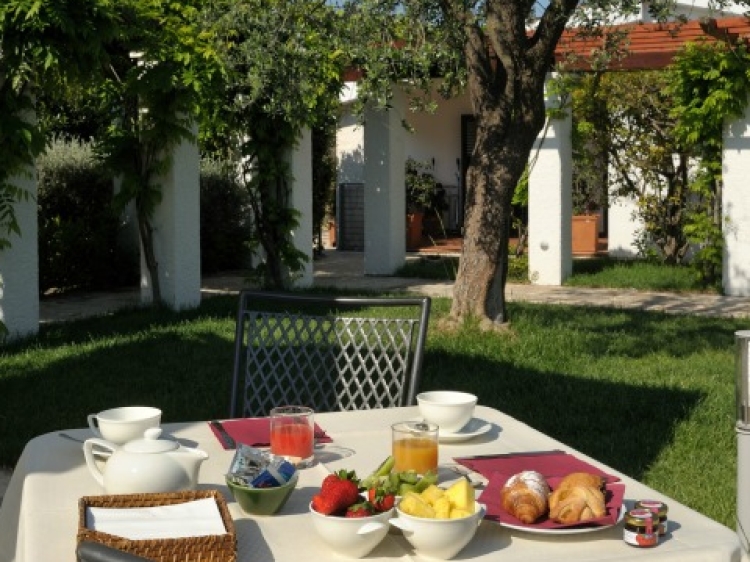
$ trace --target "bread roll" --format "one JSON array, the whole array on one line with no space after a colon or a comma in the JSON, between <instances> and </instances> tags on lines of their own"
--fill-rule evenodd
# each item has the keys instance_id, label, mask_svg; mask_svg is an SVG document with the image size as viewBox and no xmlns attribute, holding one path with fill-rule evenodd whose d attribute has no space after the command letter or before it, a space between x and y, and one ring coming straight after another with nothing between
<instances>
[{"instance_id":1,"label":"bread roll","mask_svg":"<svg viewBox=\"0 0 750 562\"><path fill-rule=\"evenodd\" d=\"M549 518L559 523L570 524L602 517L606 514L606 510L604 494L599 488L588 486L575 486L562 490L558 489L550 495L550 509Z\"/></svg>"},{"instance_id":2,"label":"bread roll","mask_svg":"<svg viewBox=\"0 0 750 562\"><path fill-rule=\"evenodd\" d=\"M543 475L535 471L524 471L510 477L500 491L502 506L508 513L526 524L531 524L548 512L548 498L550 491L549 485Z\"/></svg>"},{"instance_id":3,"label":"bread roll","mask_svg":"<svg viewBox=\"0 0 750 562\"><path fill-rule=\"evenodd\" d=\"M605 479L601 476L589 473L581 472L574 472L576 473L571 473L564 477L556 488L556 490L564 489L579 486L584 486L602 489L605 483Z\"/></svg>"}]
</instances>

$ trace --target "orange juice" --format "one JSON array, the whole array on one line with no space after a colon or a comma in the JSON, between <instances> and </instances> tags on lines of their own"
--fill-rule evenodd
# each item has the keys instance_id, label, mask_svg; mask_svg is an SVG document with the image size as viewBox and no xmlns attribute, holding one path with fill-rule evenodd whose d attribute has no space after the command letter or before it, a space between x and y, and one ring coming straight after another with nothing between
<instances>
[{"instance_id":1,"label":"orange juice","mask_svg":"<svg viewBox=\"0 0 750 562\"><path fill-rule=\"evenodd\" d=\"M431 470L436 470L438 463L438 445L436 440L422 437L415 437L413 438L405 438L394 440L392 449L394 460L394 471L399 472L410 470L414 470L420 474L424 474Z\"/></svg>"},{"instance_id":2,"label":"orange juice","mask_svg":"<svg viewBox=\"0 0 750 562\"><path fill-rule=\"evenodd\" d=\"M272 425L270 439L272 454L303 459L307 459L313 455L313 431L308 423L281 423Z\"/></svg>"}]
</instances>

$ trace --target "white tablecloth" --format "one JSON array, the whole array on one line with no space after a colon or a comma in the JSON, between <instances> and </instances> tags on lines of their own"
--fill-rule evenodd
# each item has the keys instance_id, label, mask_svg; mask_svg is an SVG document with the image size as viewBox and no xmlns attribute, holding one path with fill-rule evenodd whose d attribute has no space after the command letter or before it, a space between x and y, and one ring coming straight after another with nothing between
<instances>
[{"instance_id":1,"label":"white tablecloth","mask_svg":"<svg viewBox=\"0 0 750 562\"><path fill-rule=\"evenodd\" d=\"M622 560L723 561L740 561L741 549L735 532L659 493L587 457L498 411L478 406L475 417L492 424L492 431L466 442L440 444L440 463L450 463L456 456L555 449L567 450L613 474L621 476L626 486L625 500L629 505L637 499L660 499L668 503L671 534L654 549L640 549L627 545L622 538L622 524L593 533L572 535L542 535L507 529L489 521L482 522L474 540L457 556L455 560L500 560L504 562ZM326 561L336 557L319 540L307 519L308 503L328 471L341 468L354 469L361 476L368 475L390 452L390 426L393 422L419 417L416 407L316 415L316 420L333 439L333 443L323 446L316 452L318 464L302 471L298 485L284 509L273 517L246 516L231 497L224 483L224 476L234 451L224 451L205 422L170 424L164 426L165 432L208 452L211 457L201 466L200 488L217 488L225 494L235 521L238 537L238 559L243 562L272 560L276 562ZM78 498L104 493L85 467L81 446L51 433L36 438L28 443L15 470L0 510L0 562L62 562L75 560ZM392 532L366 559L371 560L418 560L403 537ZM67 431L83 438L90 436L87 429Z\"/></svg>"}]
</instances>

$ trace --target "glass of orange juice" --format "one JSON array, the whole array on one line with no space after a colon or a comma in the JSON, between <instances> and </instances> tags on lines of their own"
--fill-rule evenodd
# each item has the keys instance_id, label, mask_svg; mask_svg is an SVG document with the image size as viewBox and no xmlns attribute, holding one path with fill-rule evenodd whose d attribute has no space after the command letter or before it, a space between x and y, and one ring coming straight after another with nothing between
<instances>
[{"instance_id":1,"label":"glass of orange juice","mask_svg":"<svg viewBox=\"0 0 750 562\"><path fill-rule=\"evenodd\" d=\"M281 456L299 468L304 468L312 465L314 458L314 412L311 408L302 406L280 406L272 409L270 413L270 450L273 455Z\"/></svg>"},{"instance_id":2,"label":"glass of orange juice","mask_svg":"<svg viewBox=\"0 0 750 562\"><path fill-rule=\"evenodd\" d=\"M430 471L436 471L438 464L438 428L436 424L418 421L407 421L397 423L392 425L392 453L394 460L394 471L399 472L413 470L420 474L425 474Z\"/></svg>"}]
</instances>

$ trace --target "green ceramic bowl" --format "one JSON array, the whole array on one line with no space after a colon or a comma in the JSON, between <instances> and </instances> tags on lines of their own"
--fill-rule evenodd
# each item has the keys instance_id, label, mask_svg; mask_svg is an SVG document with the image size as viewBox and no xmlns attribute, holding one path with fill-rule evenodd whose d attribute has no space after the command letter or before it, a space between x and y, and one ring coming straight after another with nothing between
<instances>
[{"instance_id":1,"label":"green ceramic bowl","mask_svg":"<svg viewBox=\"0 0 750 562\"><path fill-rule=\"evenodd\" d=\"M298 473L295 473L291 480L285 484L279 487L269 488L251 488L235 484L227 479L227 484L233 496L245 513L256 515L272 515L279 511L285 504L292 492L295 488L298 480Z\"/></svg>"}]
</instances>

